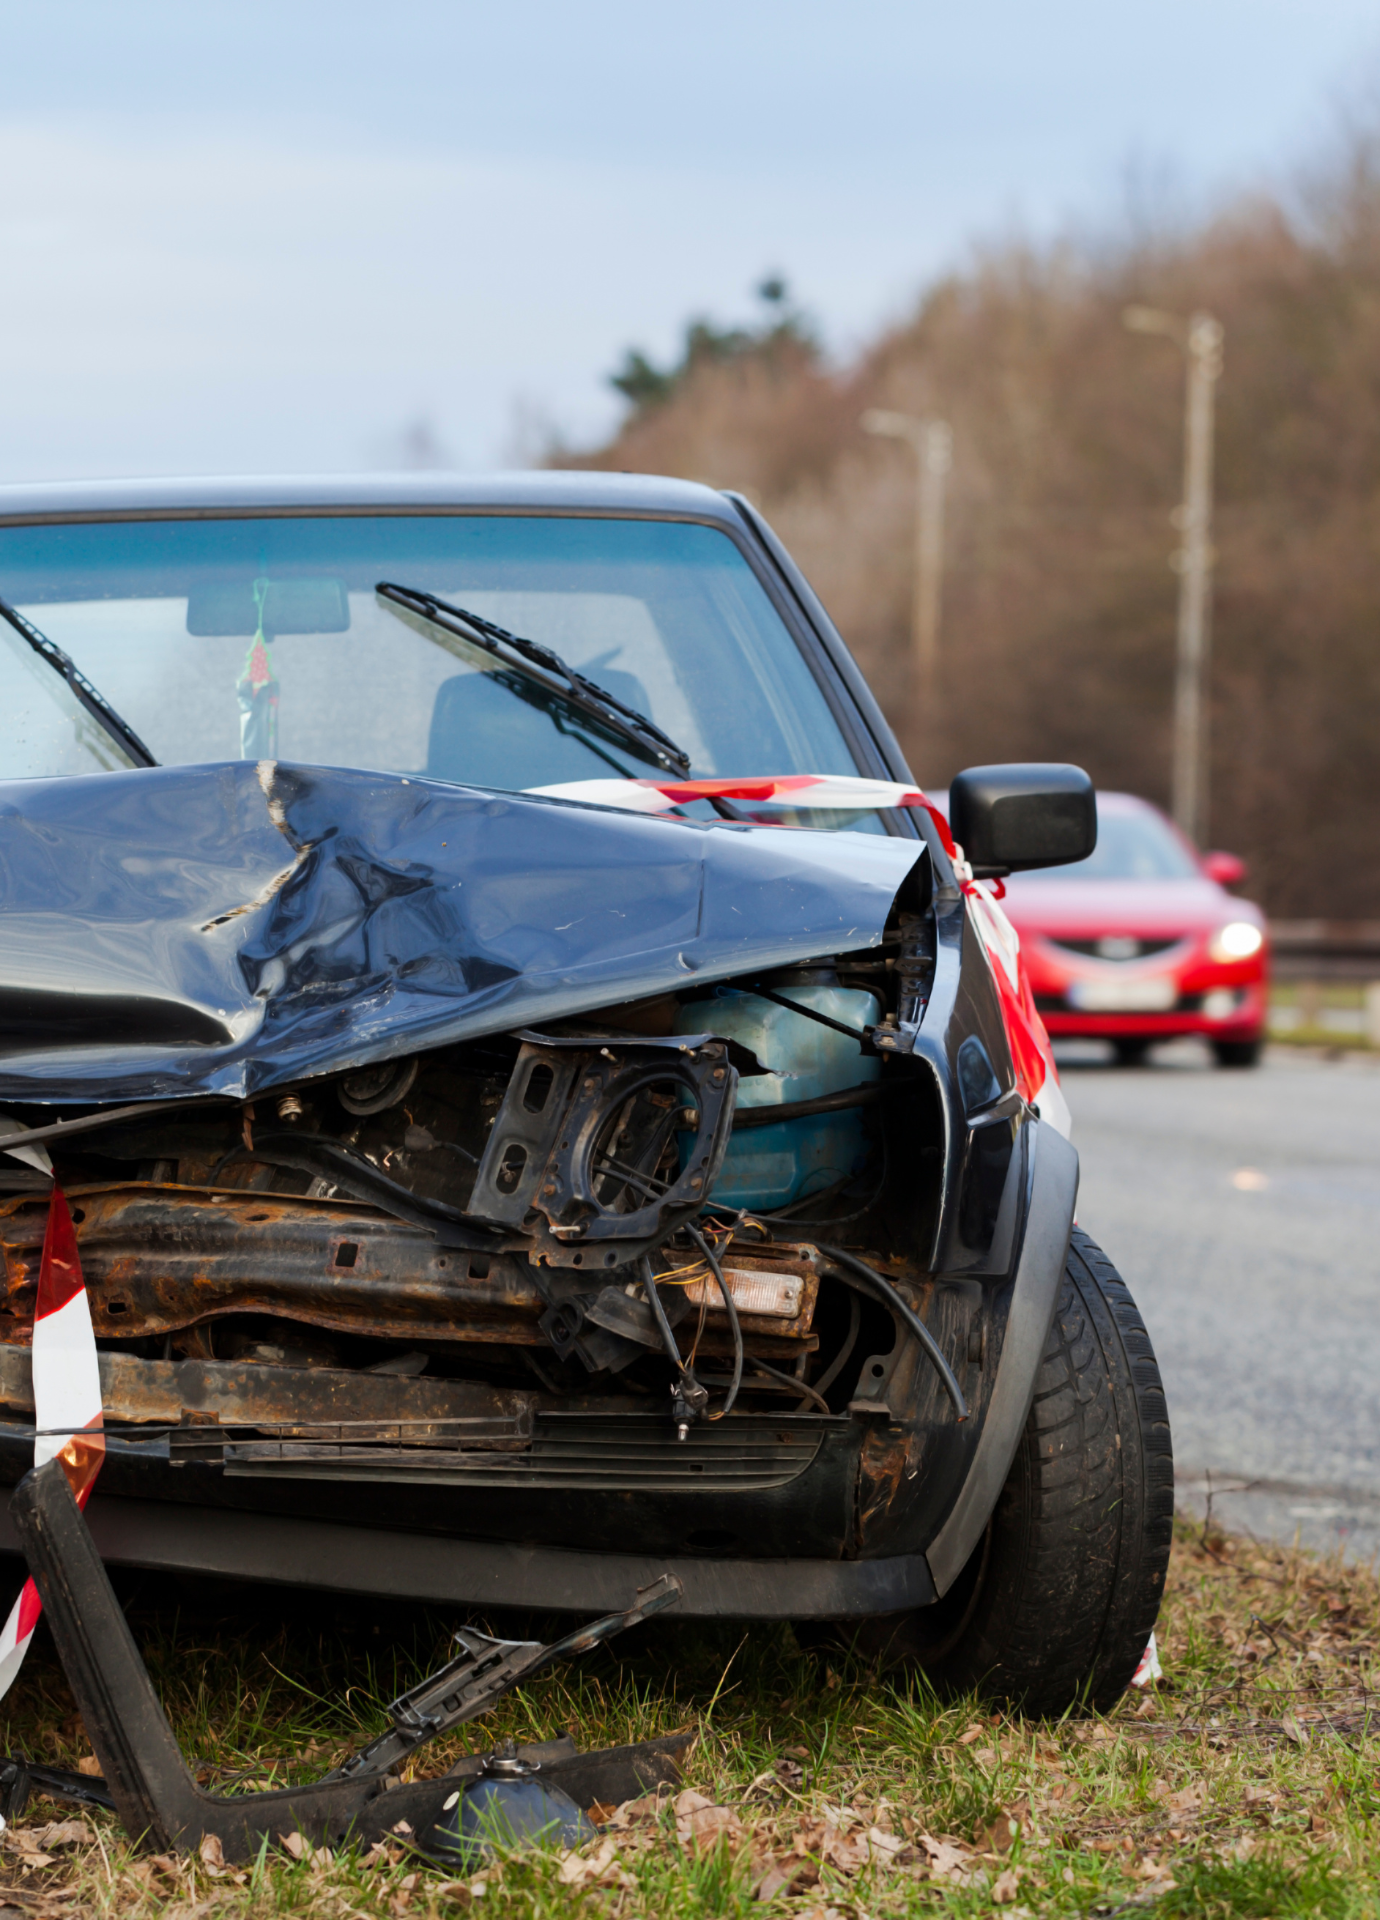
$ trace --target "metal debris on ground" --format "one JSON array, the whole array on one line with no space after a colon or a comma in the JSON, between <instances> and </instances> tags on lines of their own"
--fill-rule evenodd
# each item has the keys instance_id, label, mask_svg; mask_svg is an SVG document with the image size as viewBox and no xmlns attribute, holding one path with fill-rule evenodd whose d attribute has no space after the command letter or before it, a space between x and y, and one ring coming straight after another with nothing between
<instances>
[{"instance_id":1,"label":"metal debris on ground","mask_svg":"<svg viewBox=\"0 0 1380 1920\"><path fill-rule=\"evenodd\" d=\"M0 1776L13 1810L31 1783L53 1797L113 1805L134 1844L151 1853L213 1845L225 1861L249 1860L265 1842L298 1836L312 1847L375 1842L405 1830L411 1844L449 1864L475 1858L494 1840L522 1843L548 1837L569 1848L593 1834L583 1809L596 1803L619 1802L680 1779L679 1761L690 1735L580 1755L572 1740L466 1757L440 1779L399 1782L395 1769L424 1743L487 1711L518 1682L563 1657L587 1651L680 1599L681 1582L669 1574L638 1593L635 1604L550 1643L499 1640L467 1628L456 1635L463 1652L392 1704L390 1729L320 1779L298 1787L227 1797L202 1791L181 1753L59 1461L30 1472L15 1491L10 1510L46 1610L54 1640L104 1778L66 1776L14 1760Z\"/></svg>"}]
</instances>

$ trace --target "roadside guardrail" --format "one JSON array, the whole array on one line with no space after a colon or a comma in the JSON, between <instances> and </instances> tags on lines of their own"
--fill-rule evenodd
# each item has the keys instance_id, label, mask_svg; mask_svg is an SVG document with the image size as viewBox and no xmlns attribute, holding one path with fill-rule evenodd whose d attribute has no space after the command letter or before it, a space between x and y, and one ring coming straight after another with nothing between
<instances>
[{"instance_id":1,"label":"roadside guardrail","mask_svg":"<svg viewBox=\"0 0 1380 1920\"><path fill-rule=\"evenodd\" d=\"M1363 1042L1380 1049L1380 920L1347 921L1311 919L1271 921L1270 930L1273 957L1270 1031L1275 1037Z\"/></svg>"}]
</instances>

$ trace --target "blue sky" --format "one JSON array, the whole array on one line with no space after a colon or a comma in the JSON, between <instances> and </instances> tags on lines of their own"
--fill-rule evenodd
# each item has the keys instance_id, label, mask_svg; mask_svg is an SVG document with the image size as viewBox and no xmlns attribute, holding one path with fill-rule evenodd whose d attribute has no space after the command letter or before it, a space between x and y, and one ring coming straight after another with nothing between
<instances>
[{"instance_id":1,"label":"blue sky","mask_svg":"<svg viewBox=\"0 0 1380 1920\"><path fill-rule=\"evenodd\" d=\"M1380 13L1360 0L1085 0L853 1L703 0L670 8L619 0L304 4L300 1L4 0L0 106L0 245L7 270L0 320L0 480L115 473L338 470L388 461L407 423L423 417L458 466L497 465L548 419L577 439L608 431L619 410L604 378L632 341L666 355L691 311L740 318L763 271L781 269L841 355L910 306L923 284L983 239L1108 220L1131 172L1171 178L1188 206L1282 174L1326 138L1338 103L1380 71Z\"/></svg>"}]
</instances>

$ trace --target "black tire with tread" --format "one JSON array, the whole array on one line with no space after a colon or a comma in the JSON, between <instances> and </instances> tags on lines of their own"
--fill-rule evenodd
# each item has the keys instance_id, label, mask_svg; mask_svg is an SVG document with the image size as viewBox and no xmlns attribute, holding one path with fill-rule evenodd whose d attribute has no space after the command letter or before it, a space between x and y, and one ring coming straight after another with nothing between
<instances>
[{"instance_id":1,"label":"black tire with tread","mask_svg":"<svg viewBox=\"0 0 1380 1920\"><path fill-rule=\"evenodd\" d=\"M1218 1067L1232 1069L1249 1069L1259 1065L1262 1052L1262 1042L1258 1039L1245 1041L1215 1041L1210 1044Z\"/></svg>"},{"instance_id":2,"label":"black tire with tread","mask_svg":"<svg viewBox=\"0 0 1380 1920\"><path fill-rule=\"evenodd\" d=\"M1173 1468L1168 1417L1160 1375L1148 1334L1125 1282L1087 1233L1075 1228L1026 1428L985 1536L950 1593L934 1607L866 1623L852 1641L859 1650L922 1670L945 1696L976 1690L1045 1717L1084 1707L1105 1710L1124 1692L1145 1650L1159 1611L1172 1540Z\"/></svg>"}]
</instances>

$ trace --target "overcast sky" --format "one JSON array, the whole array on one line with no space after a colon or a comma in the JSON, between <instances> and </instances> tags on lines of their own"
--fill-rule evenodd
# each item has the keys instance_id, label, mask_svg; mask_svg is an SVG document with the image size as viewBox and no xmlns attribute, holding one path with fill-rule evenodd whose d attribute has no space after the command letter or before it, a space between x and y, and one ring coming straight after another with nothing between
<instances>
[{"instance_id":1,"label":"overcast sky","mask_svg":"<svg viewBox=\"0 0 1380 1920\"><path fill-rule=\"evenodd\" d=\"M335 470L387 463L420 418L458 466L498 465L545 419L578 440L607 432L620 411L605 379L630 342L669 355L690 312L740 319L763 272L782 270L837 354L847 354L979 238L1107 218L1129 169L1172 176L1195 205L1282 168L1322 138L1335 100L1380 63L1380 14L1371 0L887 0L698 0L695 6L572 0L374 0L0 0L0 247L4 273L0 480L106 474Z\"/></svg>"}]
</instances>

